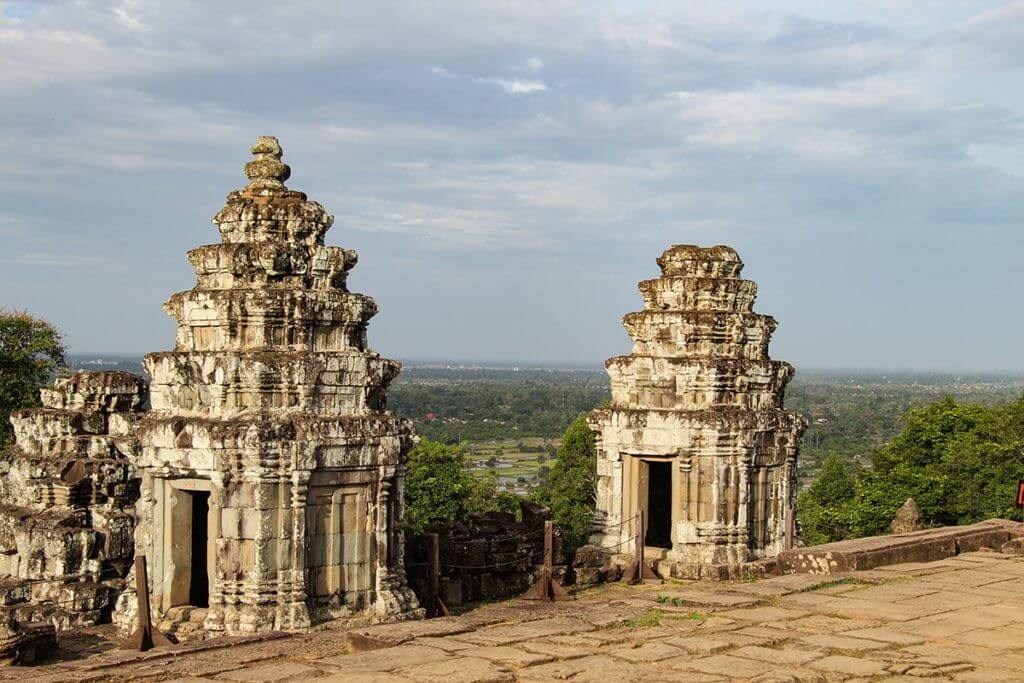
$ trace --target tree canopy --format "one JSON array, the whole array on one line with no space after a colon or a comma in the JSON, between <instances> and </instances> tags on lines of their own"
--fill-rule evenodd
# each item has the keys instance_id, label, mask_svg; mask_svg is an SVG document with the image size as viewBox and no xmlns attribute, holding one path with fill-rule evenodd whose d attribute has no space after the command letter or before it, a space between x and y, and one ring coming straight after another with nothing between
<instances>
[{"instance_id":1,"label":"tree canopy","mask_svg":"<svg viewBox=\"0 0 1024 683\"><path fill-rule=\"evenodd\" d=\"M479 478L473 476L459 447L423 439L410 453L405 484L405 506L404 528L415 533L433 532L466 518L469 514L502 510L513 512L518 510L518 500L514 495L497 491L496 477L491 473Z\"/></svg>"},{"instance_id":2,"label":"tree canopy","mask_svg":"<svg viewBox=\"0 0 1024 683\"><path fill-rule=\"evenodd\" d=\"M906 412L903 431L873 455L870 468L853 474L838 457L827 458L815 483L798 498L799 517L806 541L812 544L845 538L886 533L896 511L909 498L916 500L926 526L966 524L994 517L1021 519L1021 513L1015 506L1017 480L1024 477L1024 398L999 407L956 402L949 397Z\"/></svg>"},{"instance_id":3,"label":"tree canopy","mask_svg":"<svg viewBox=\"0 0 1024 683\"><path fill-rule=\"evenodd\" d=\"M596 470L595 435L587 425L585 416L580 415L565 431L553 465L545 482L533 493L533 499L551 508L553 522L563 530L563 550L567 557L571 557L577 547L586 543L594 511Z\"/></svg>"},{"instance_id":4,"label":"tree canopy","mask_svg":"<svg viewBox=\"0 0 1024 683\"><path fill-rule=\"evenodd\" d=\"M59 332L48 322L24 312L0 309L0 447L7 445L13 440L13 430L8 418L11 412L20 409L39 406L39 387L48 382L54 372L64 367L66 347Z\"/></svg>"}]
</instances>

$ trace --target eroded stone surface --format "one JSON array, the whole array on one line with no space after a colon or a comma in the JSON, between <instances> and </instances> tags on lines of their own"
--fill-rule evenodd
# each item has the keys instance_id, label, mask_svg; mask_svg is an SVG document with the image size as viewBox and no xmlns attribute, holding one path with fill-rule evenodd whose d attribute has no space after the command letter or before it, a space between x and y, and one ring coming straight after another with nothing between
<instances>
[{"instance_id":1,"label":"eroded stone surface","mask_svg":"<svg viewBox=\"0 0 1024 683\"><path fill-rule=\"evenodd\" d=\"M901 534L920 530L924 528L923 526L921 513L916 503L912 498L908 498L895 514L891 527L893 534Z\"/></svg>"},{"instance_id":2,"label":"eroded stone surface","mask_svg":"<svg viewBox=\"0 0 1024 683\"><path fill-rule=\"evenodd\" d=\"M147 388L143 379L125 372L84 372L56 379L52 387L41 389L42 408L14 411L11 418L17 443L0 457L0 611L24 622L47 621L60 630L107 621L132 560L134 549L132 508L138 498L138 484L129 458L135 447L131 427L147 404Z\"/></svg>"}]
</instances>

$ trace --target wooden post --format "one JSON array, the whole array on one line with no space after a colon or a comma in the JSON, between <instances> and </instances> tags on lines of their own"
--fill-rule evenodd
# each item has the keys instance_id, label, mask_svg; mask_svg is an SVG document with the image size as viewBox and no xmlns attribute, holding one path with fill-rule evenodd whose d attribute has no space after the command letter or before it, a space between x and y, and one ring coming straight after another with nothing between
<instances>
[{"instance_id":1,"label":"wooden post","mask_svg":"<svg viewBox=\"0 0 1024 683\"><path fill-rule=\"evenodd\" d=\"M135 558L136 589L138 605L138 628L125 643L126 649L135 649L143 652L156 647L173 645L161 632L152 626L146 557L139 553Z\"/></svg>"},{"instance_id":2,"label":"wooden post","mask_svg":"<svg viewBox=\"0 0 1024 683\"><path fill-rule=\"evenodd\" d=\"M791 550L794 546L795 524L795 518L793 506L787 506L785 512L785 550Z\"/></svg>"},{"instance_id":3,"label":"wooden post","mask_svg":"<svg viewBox=\"0 0 1024 683\"><path fill-rule=\"evenodd\" d=\"M641 511L636 514L637 524L634 542L634 560L623 574L623 580L630 584L637 584L641 582L662 582L661 578L645 563L645 536L644 513Z\"/></svg>"},{"instance_id":4,"label":"wooden post","mask_svg":"<svg viewBox=\"0 0 1024 683\"><path fill-rule=\"evenodd\" d=\"M549 520L545 522L544 535L544 553L543 564L536 582L521 598L528 600L552 601L557 600L568 600L572 598L558 582L553 577L553 523Z\"/></svg>"},{"instance_id":5,"label":"wooden post","mask_svg":"<svg viewBox=\"0 0 1024 683\"><path fill-rule=\"evenodd\" d=\"M440 581L439 540L438 533L428 534L428 595L426 609L426 618L432 618L449 616L449 612L440 595Z\"/></svg>"}]
</instances>

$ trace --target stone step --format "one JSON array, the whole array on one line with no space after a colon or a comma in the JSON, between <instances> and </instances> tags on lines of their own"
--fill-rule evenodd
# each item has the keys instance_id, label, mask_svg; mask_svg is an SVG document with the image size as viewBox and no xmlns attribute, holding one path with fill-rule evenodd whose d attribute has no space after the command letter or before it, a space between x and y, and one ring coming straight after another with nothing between
<instances>
[{"instance_id":1,"label":"stone step","mask_svg":"<svg viewBox=\"0 0 1024 683\"><path fill-rule=\"evenodd\" d=\"M187 636L201 629L203 624L194 622L178 622L171 631L177 636Z\"/></svg>"}]
</instances>

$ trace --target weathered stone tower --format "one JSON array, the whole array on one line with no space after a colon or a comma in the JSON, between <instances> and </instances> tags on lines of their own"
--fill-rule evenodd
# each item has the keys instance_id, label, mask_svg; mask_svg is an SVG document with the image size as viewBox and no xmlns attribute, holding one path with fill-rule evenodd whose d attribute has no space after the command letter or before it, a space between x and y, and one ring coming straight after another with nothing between
<instances>
[{"instance_id":1,"label":"weathered stone tower","mask_svg":"<svg viewBox=\"0 0 1024 683\"><path fill-rule=\"evenodd\" d=\"M782 410L784 388L794 372L789 364L768 358L768 345L777 321L752 311L757 284L739 277L743 265L734 249L722 246L707 248L679 244L668 249L658 260L663 276L639 283L646 310L626 315L623 323L635 343L631 355L608 359L606 366L611 379L612 407L593 411L589 423L597 435L597 531L590 543L631 553L632 517L639 511L645 512L647 554L663 560L662 568L681 578L737 576L745 562L777 554L784 546L786 508L794 503L797 450L804 423L799 415Z\"/></svg>"},{"instance_id":2,"label":"weathered stone tower","mask_svg":"<svg viewBox=\"0 0 1024 683\"><path fill-rule=\"evenodd\" d=\"M363 612L392 617L418 607L405 583L402 534L404 462L414 440L411 422L386 411L385 390L401 366L367 349L366 327L377 308L371 297L347 291L345 278L358 259L355 251L324 245L324 235L334 221L320 204L284 187L290 173L276 138L262 136L251 150L256 157L244 167L250 184L229 194L226 205L214 218L223 242L191 250L187 256L199 275L194 289L173 295L164 307L179 323L174 351L149 354L144 361L151 376L151 411L140 423L137 467L142 479L136 551L148 558L154 612L165 617L173 606L195 606L181 617L192 619L205 608L204 629L231 633L303 628L313 621ZM124 595L122 624L129 624L133 597Z\"/></svg>"}]
</instances>

